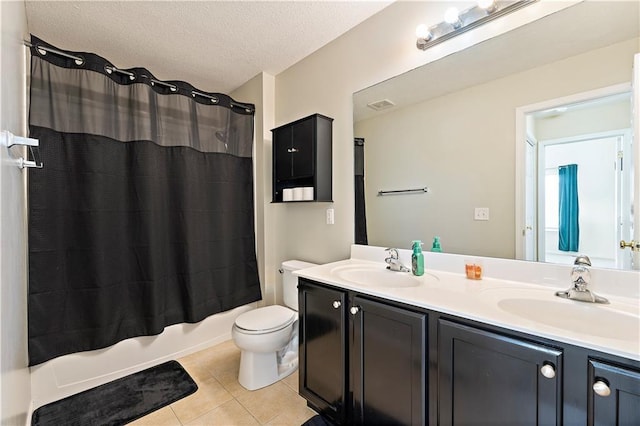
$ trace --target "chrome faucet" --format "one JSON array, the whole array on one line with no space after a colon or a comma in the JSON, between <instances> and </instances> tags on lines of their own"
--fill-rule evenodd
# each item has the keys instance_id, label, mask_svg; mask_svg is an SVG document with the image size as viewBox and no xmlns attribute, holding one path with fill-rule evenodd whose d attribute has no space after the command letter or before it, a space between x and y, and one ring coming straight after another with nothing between
<instances>
[{"instance_id":1,"label":"chrome faucet","mask_svg":"<svg viewBox=\"0 0 640 426\"><path fill-rule=\"evenodd\" d=\"M560 297L584 302L609 304L609 301L605 298L596 295L587 288L590 282L590 272L588 268L591 264L590 259L585 255L580 255L575 259L571 274L572 285L574 286L565 291L560 291L556 292L556 296Z\"/></svg>"},{"instance_id":2,"label":"chrome faucet","mask_svg":"<svg viewBox=\"0 0 640 426\"><path fill-rule=\"evenodd\" d=\"M389 257L385 258L385 262L388 264L387 269L392 271L403 272L409 272L410 270L409 268L403 265L399 259L398 251L394 248L388 248L385 250L389 253Z\"/></svg>"}]
</instances>

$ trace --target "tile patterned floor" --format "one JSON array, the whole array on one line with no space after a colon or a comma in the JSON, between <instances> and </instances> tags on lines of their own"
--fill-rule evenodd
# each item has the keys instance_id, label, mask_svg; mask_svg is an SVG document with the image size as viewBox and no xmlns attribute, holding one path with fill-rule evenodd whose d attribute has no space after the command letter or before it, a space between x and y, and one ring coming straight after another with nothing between
<instances>
[{"instance_id":1,"label":"tile patterned floor","mask_svg":"<svg viewBox=\"0 0 640 426\"><path fill-rule=\"evenodd\" d=\"M177 360L198 384L199 390L191 395L131 423L136 426L163 426L222 425L226 426L245 425L269 425L298 426L317 413L306 406L306 401L297 394L298 376L297 372L270 386L254 391L248 391L237 382L240 352L232 341L228 341Z\"/></svg>"}]
</instances>

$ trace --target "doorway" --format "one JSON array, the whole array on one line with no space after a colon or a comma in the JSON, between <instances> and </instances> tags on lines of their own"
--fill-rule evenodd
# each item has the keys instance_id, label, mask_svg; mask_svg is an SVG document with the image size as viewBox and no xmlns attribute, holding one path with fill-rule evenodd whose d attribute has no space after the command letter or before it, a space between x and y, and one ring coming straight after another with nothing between
<instances>
[{"instance_id":1,"label":"doorway","mask_svg":"<svg viewBox=\"0 0 640 426\"><path fill-rule=\"evenodd\" d=\"M633 163L631 129L630 85L620 85L519 109L522 132L527 137L518 150L523 165L519 173L522 191L518 235L523 236L517 250L519 259L557 263L572 264L577 254L588 254L594 267L630 269L632 261L630 252L618 249L618 241L633 236L633 222L631 204L633 193ZM559 240L567 238L567 211L559 204L567 205L567 199L560 195L561 188L566 188L566 180L560 181L560 169L569 166L576 170L574 197L576 210L571 212L573 243L569 246Z\"/></svg>"},{"instance_id":2,"label":"doorway","mask_svg":"<svg viewBox=\"0 0 640 426\"><path fill-rule=\"evenodd\" d=\"M572 264L576 256L581 253L588 253L593 266L609 268L627 269L631 268L629 252L618 250L618 242L630 233L631 224L629 215L631 200L630 182L631 178L630 167L625 162L631 159L631 129L622 130L573 136L565 138L539 141L537 145L538 163L537 174L539 191L537 195L538 239L537 237L538 260L555 263ZM575 165L577 172L577 197L579 210L576 214L579 225L579 235L576 235L576 246L570 250L561 248L560 239L562 224L560 218L562 214L560 169L568 165Z\"/></svg>"}]
</instances>

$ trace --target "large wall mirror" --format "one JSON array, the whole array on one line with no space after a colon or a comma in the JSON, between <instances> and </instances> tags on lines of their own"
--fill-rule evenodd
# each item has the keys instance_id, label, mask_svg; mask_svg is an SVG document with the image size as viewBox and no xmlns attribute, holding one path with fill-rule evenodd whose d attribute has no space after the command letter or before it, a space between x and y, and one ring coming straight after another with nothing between
<instances>
[{"instance_id":1,"label":"large wall mirror","mask_svg":"<svg viewBox=\"0 0 640 426\"><path fill-rule=\"evenodd\" d=\"M439 235L444 252L459 254L568 263L580 252L589 255L595 267L630 268L630 251L619 249L619 239L631 239L634 231L633 204L640 192L633 173L631 97L634 54L640 52L640 4L636 2L585 1L354 94L354 127L356 164L356 241L378 246L409 248L412 240L421 239L428 251L434 237ZM578 212L559 211L560 197L566 197L569 186L578 200ZM578 169L569 179L564 171ZM522 161L523 169L517 171L517 161Z\"/></svg>"}]
</instances>

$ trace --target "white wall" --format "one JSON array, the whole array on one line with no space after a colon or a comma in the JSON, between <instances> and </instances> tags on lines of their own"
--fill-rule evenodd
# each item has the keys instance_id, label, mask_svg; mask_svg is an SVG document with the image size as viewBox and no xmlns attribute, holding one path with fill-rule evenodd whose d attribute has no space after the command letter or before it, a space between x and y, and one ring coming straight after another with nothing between
<instances>
[{"instance_id":1,"label":"white wall","mask_svg":"<svg viewBox=\"0 0 640 426\"><path fill-rule=\"evenodd\" d=\"M415 28L419 23L440 21L444 10L452 3L442 2L396 2L334 41L276 76L276 126L316 112L333 117L333 204L323 203L280 204L274 207L275 220L274 224L279 233L275 240L276 262L292 258L321 263L349 257L349 248L354 239L353 140L352 94L366 87L419 66L568 6L574 2L543 2L537 3L423 52L415 48ZM335 208L335 225L325 225L325 210L328 206Z\"/></svg>"},{"instance_id":2,"label":"white wall","mask_svg":"<svg viewBox=\"0 0 640 426\"><path fill-rule=\"evenodd\" d=\"M271 202L271 171L272 167L271 158L271 134L270 129L274 127L275 83L275 77L266 73L261 73L230 94L235 99L241 102L253 103L256 105L254 137L254 171L256 179L255 196L256 247L260 279L263 299L260 305L267 305L275 303L278 299L277 274L277 269L272 246L274 242L273 215Z\"/></svg>"},{"instance_id":3,"label":"white wall","mask_svg":"<svg viewBox=\"0 0 640 426\"><path fill-rule=\"evenodd\" d=\"M515 259L515 190L514 186L515 128L514 112L518 107L629 81L633 55L638 49L638 38L538 67L394 111L355 124L356 136L365 138L365 169L368 237L370 245L404 247L413 239L423 239L428 250L431 239L438 234L446 252ZM379 189L417 188L428 186L433 192L423 195L375 197ZM490 207L490 221L474 221L474 207ZM629 109L617 120L618 124L626 119L629 127ZM589 127L595 127L598 121L586 116L590 121ZM609 113L615 117L623 109ZM604 69L592 64L607 64ZM540 78L541 74L554 78Z\"/></svg>"},{"instance_id":4,"label":"white wall","mask_svg":"<svg viewBox=\"0 0 640 426\"><path fill-rule=\"evenodd\" d=\"M629 99L622 99L621 101L600 106L594 106L584 109L580 109L570 110L563 114L556 116L532 118L535 121L529 125L527 129L533 129L534 137L539 141L564 138L578 135L596 133L630 128L631 106ZM640 49L640 39L636 48Z\"/></svg>"},{"instance_id":5,"label":"white wall","mask_svg":"<svg viewBox=\"0 0 640 426\"><path fill-rule=\"evenodd\" d=\"M23 155L20 148L12 148L10 153L4 146L0 146L0 315L1 330L0 345L1 350L0 365L0 425L25 425L31 399L31 390L27 365L26 278L26 238L24 172L16 166L15 157ZM0 28L1 32L0 59L0 130L7 130L17 135L26 136L26 69L25 64L26 50L21 42L28 36L24 2L1 2L0 3Z\"/></svg>"}]
</instances>

